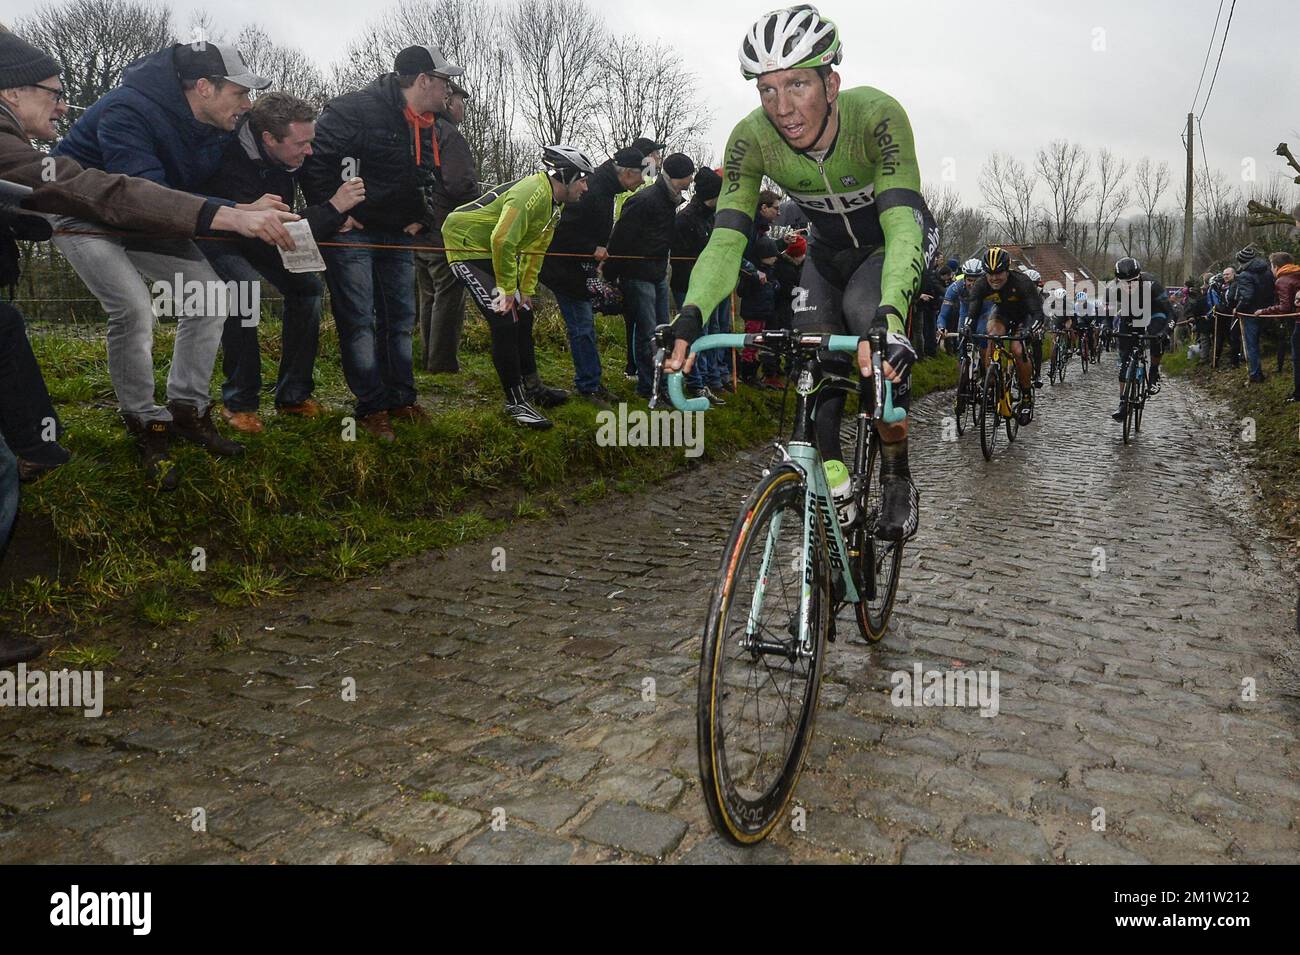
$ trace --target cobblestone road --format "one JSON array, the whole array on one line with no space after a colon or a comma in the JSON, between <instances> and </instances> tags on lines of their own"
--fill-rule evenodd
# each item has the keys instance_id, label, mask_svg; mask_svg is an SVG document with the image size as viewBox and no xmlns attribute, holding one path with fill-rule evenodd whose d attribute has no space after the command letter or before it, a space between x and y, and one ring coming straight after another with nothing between
<instances>
[{"instance_id":1,"label":"cobblestone road","mask_svg":"<svg viewBox=\"0 0 1300 955\"><path fill-rule=\"evenodd\" d=\"M95 720L64 710L0 710L0 862L736 861L1007 862L1300 862L1300 715L1292 572L1249 523L1250 492L1228 465L1236 428L1186 385L1173 382L1153 402L1138 444L1125 448L1099 405L1112 399L1113 357L1103 370L1044 393L1041 420L986 465L971 434L954 444L940 440L946 401L934 396L917 409L912 461L923 495L923 530L910 550L891 635L869 649L849 624L830 651L814 746L795 798L807 812L805 832L781 828L759 849L736 851L712 836L696 782L694 694L699 637L713 569L732 517L765 453L699 469L644 496L609 500L550 523L520 526L500 539L409 562L384 575L262 610L244 644L227 652L185 650L109 687L109 712ZM890 672L923 667L998 670L1001 710L990 719L971 709L892 707ZM504 547L506 570L494 572L492 547ZM655 700L642 699L645 678L655 679ZM356 701L342 699L345 680L355 680ZM1254 680L1255 700L1242 700L1245 679Z\"/></svg>"}]
</instances>

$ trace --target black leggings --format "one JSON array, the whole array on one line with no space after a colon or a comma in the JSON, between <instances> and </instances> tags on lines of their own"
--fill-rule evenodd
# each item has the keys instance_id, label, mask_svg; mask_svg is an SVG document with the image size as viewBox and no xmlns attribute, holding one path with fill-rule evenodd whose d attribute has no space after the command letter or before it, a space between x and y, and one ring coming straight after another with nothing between
<instances>
[{"instance_id":1,"label":"black leggings","mask_svg":"<svg viewBox=\"0 0 1300 955\"><path fill-rule=\"evenodd\" d=\"M533 337L534 315L531 309L518 306L514 312L502 314L492 309L493 293L489 290L495 288L495 278L490 260L474 260L451 263L451 270L467 288L473 300L487 320L491 335L491 350L493 362L506 395L522 384L524 378L535 374L537 370Z\"/></svg>"}]
</instances>

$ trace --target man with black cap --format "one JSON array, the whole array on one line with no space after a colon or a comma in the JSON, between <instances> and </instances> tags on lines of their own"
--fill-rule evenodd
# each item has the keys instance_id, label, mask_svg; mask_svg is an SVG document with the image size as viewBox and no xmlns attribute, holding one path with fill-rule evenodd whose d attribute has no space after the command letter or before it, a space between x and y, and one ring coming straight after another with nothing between
<instances>
[{"instance_id":1,"label":"man with black cap","mask_svg":"<svg viewBox=\"0 0 1300 955\"><path fill-rule=\"evenodd\" d=\"M209 389L225 318L237 312L236 300L193 242L159 237L176 235L176 225L139 239L124 238L112 228L123 216L106 208L119 198L104 187L104 203L94 216L68 215L56 220L56 245L108 313L108 365L120 409L129 430L139 438L146 471L164 490L176 486L177 474L166 460L166 442L175 436L204 446L212 453L224 456L241 454L243 447L221 435L212 422ZM145 179L192 194L221 164L223 150L238 120L250 107L249 90L268 87L269 81L252 73L236 49L202 41L168 47L134 62L124 71L121 84L89 107L51 154L80 167ZM164 408L155 403L152 352L155 297L176 305L177 328ZM229 212L274 212L295 219L276 198L265 196L250 205L206 197L197 230L230 228L215 220L221 206ZM133 206L137 227L148 228L138 203ZM292 249L292 242L282 228L276 243ZM190 295L194 286L205 290L203 295Z\"/></svg>"},{"instance_id":2,"label":"man with black cap","mask_svg":"<svg viewBox=\"0 0 1300 955\"><path fill-rule=\"evenodd\" d=\"M435 46L410 46L396 54L393 73L385 74L364 88L332 99L325 107L317 124L313 155L305 161L301 184L309 205L327 201L340 182L359 175L366 183L366 199L352 210L348 246L323 250L345 377L356 399L356 415L362 427L383 442L395 441L391 419L423 421L428 414L418 405L413 373L412 334L416 316L414 262L410 246L425 242L414 237L425 229L431 213L425 196L436 180L438 145L434 130L437 114L446 112L453 79L464 73Z\"/></svg>"},{"instance_id":3,"label":"man with black cap","mask_svg":"<svg viewBox=\"0 0 1300 955\"><path fill-rule=\"evenodd\" d=\"M628 200L611 236L608 251L611 256L634 256L628 260L610 259L604 271L621 279L628 314L636 320L635 352L637 368L637 393L648 400L652 394L654 377L652 343L656 325L669 322L670 313L668 265L677 208L683 202L683 192L690 186L695 170L694 162L686 154L676 153L665 158L661 174L652 185L639 191Z\"/></svg>"},{"instance_id":4,"label":"man with black cap","mask_svg":"<svg viewBox=\"0 0 1300 955\"><path fill-rule=\"evenodd\" d=\"M458 354L464 317L465 288L452 272L445 251L416 251L415 256L419 321L422 344L422 367L429 372L458 373ZM442 226L448 214L460 205L481 195L477 175L477 165L470 146L457 127L464 121L469 92L453 80L450 87L446 110L438 115L436 134L438 160L437 179L431 190L431 228L424 242L435 247L442 247Z\"/></svg>"},{"instance_id":5,"label":"man with black cap","mask_svg":"<svg viewBox=\"0 0 1300 955\"><path fill-rule=\"evenodd\" d=\"M613 224L613 209L617 198L641 187L644 155L636 149L624 147L599 166L588 180L588 191L578 203L565 207L549 249L550 253L561 252L563 256L547 255L539 278L554 294L564 319L575 370L574 385L577 393L600 408L608 408L612 397L603 384L601 363L597 346L593 310L587 283L599 264L607 259L607 247Z\"/></svg>"},{"instance_id":6,"label":"man with black cap","mask_svg":"<svg viewBox=\"0 0 1300 955\"><path fill-rule=\"evenodd\" d=\"M675 218L671 252L672 260L670 285L675 305L680 308L684 300L695 260L707 245L714 226L715 211L722 184L721 176L710 167L702 167L695 173L692 198ZM720 393L723 389L724 369L729 374L729 352L702 352L686 380L694 395L706 397L715 405L726 404ZM729 296L714 310L704 328L703 334L715 334L721 331L721 323L729 313L730 301Z\"/></svg>"},{"instance_id":7,"label":"man with black cap","mask_svg":"<svg viewBox=\"0 0 1300 955\"><path fill-rule=\"evenodd\" d=\"M643 157L642 166L643 180L640 186L617 196L615 200L613 218L615 222L621 217L623 206L630 196L650 186L657 176L659 166L662 161L662 151L667 145L646 137L639 137L628 147L641 153ZM635 319L624 309L626 345L626 356L625 377L631 380L637 380L637 371L635 345Z\"/></svg>"}]
</instances>

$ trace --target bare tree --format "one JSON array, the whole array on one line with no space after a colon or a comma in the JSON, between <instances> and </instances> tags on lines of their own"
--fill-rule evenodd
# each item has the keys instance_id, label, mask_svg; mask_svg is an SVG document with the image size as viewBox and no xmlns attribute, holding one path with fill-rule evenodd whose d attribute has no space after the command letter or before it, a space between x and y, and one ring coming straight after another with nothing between
<instances>
[{"instance_id":1,"label":"bare tree","mask_svg":"<svg viewBox=\"0 0 1300 955\"><path fill-rule=\"evenodd\" d=\"M582 144L590 141L591 112L598 99L601 54L608 42L608 33L598 14L581 0L519 0L509 11L507 24L516 64L515 80L526 127L537 145L560 143Z\"/></svg>"},{"instance_id":2,"label":"bare tree","mask_svg":"<svg viewBox=\"0 0 1300 955\"><path fill-rule=\"evenodd\" d=\"M1135 198L1143 217L1139 225L1141 236L1141 244L1134 244L1131 231L1125 246L1126 254L1150 259L1154 250L1154 225L1159 204L1170 182L1170 167L1166 161L1156 165L1144 156L1136 165L1134 176Z\"/></svg>"},{"instance_id":3,"label":"bare tree","mask_svg":"<svg viewBox=\"0 0 1300 955\"><path fill-rule=\"evenodd\" d=\"M922 188L922 197L938 227L939 231L941 249L951 250L949 239L956 216L961 208L960 196L955 189L946 186L941 189L925 183Z\"/></svg>"},{"instance_id":4,"label":"bare tree","mask_svg":"<svg viewBox=\"0 0 1300 955\"><path fill-rule=\"evenodd\" d=\"M40 6L32 16L15 22L14 31L58 61L64 67L61 76L70 104L86 109L119 83L123 69L134 60L157 51L173 42L172 12L168 6L130 0L70 0L64 4Z\"/></svg>"},{"instance_id":5,"label":"bare tree","mask_svg":"<svg viewBox=\"0 0 1300 955\"><path fill-rule=\"evenodd\" d=\"M1228 185L1224 172L1216 170L1212 174L1204 168L1196 171L1195 204L1200 223L1195 262L1200 267L1223 261L1248 241L1248 229L1245 223L1245 201L1237 187Z\"/></svg>"},{"instance_id":6,"label":"bare tree","mask_svg":"<svg viewBox=\"0 0 1300 955\"><path fill-rule=\"evenodd\" d=\"M993 152L985 163L979 175L979 187L996 226L1001 231L1001 240L1013 243L1030 241L1033 224L1033 196L1038 176L1028 172L1023 164L1009 155Z\"/></svg>"},{"instance_id":7,"label":"bare tree","mask_svg":"<svg viewBox=\"0 0 1300 955\"><path fill-rule=\"evenodd\" d=\"M1082 210L1093 190L1090 182L1091 160L1083 146L1065 140L1054 140L1045 148L1038 150L1035 159L1035 170L1046 186L1051 199L1051 206L1046 210L1050 216L1048 240L1067 242L1078 235L1074 226L1079 222Z\"/></svg>"},{"instance_id":8,"label":"bare tree","mask_svg":"<svg viewBox=\"0 0 1300 955\"><path fill-rule=\"evenodd\" d=\"M676 151L705 132L711 114L697 93L697 77L686 69L680 55L660 40L649 42L633 35L611 38L598 58L600 94L594 102L594 139L606 154L610 154L643 135L668 144Z\"/></svg>"},{"instance_id":9,"label":"bare tree","mask_svg":"<svg viewBox=\"0 0 1300 955\"><path fill-rule=\"evenodd\" d=\"M963 260L972 255L985 244L990 225L989 220L979 209L964 206L960 208L952 218L947 235L941 232L941 240L944 246L952 254Z\"/></svg>"},{"instance_id":10,"label":"bare tree","mask_svg":"<svg viewBox=\"0 0 1300 955\"><path fill-rule=\"evenodd\" d=\"M235 43L252 72L271 80L270 89L286 92L312 103L318 107L322 106L328 97L327 82L319 69L300 49L276 44L261 26L254 24L242 28Z\"/></svg>"},{"instance_id":11,"label":"bare tree","mask_svg":"<svg viewBox=\"0 0 1300 955\"><path fill-rule=\"evenodd\" d=\"M1131 196L1129 187L1124 181L1129 169L1128 163L1103 146L1099 151L1096 186L1092 193L1093 202L1091 218L1091 241L1087 250L1094 270L1105 256L1110 245L1119 216L1130 203Z\"/></svg>"}]
</instances>

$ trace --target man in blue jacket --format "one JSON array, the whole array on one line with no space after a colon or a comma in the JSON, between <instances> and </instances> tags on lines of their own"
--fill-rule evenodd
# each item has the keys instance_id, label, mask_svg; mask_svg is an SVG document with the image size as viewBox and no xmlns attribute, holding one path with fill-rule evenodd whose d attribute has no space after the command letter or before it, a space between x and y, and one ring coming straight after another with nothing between
<instances>
[{"instance_id":1,"label":"man in blue jacket","mask_svg":"<svg viewBox=\"0 0 1300 955\"><path fill-rule=\"evenodd\" d=\"M1254 317L1254 312L1275 305L1274 278L1266 259L1260 255L1253 245L1248 245L1237 253L1236 259L1238 263L1235 308L1239 315L1248 365L1248 383L1257 384L1264 381L1260 349L1260 319Z\"/></svg>"},{"instance_id":2,"label":"man in blue jacket","mask_svg":"<svg viewBox=\"0 0 1300 955\"><path fill-rule=\"evenodd\" d=\"M97 222L65 217L56 220L56 245L108 313L108 367L122 414L133 434L155 422L170 422L171 435L203 445L215 455L241 454L242 446L222 436L211 421L209 387L225 318L237 310L232 297L194 242L125 237ZM250 107L249 90L267 88L269 81L251 73L237 49L203 41L172 46L136 61L124 71L122 84L99 99L75 124L53 152L85 167L142 178L182 191L193 192L220 166L222 153L238 120ZM155 299L164 310L171 307L178 321L165 408L155 402L152 348ZM287 205L266 195L250 205L219 199L210 207L286 211Z\"/></svg>"}]
</instances>

